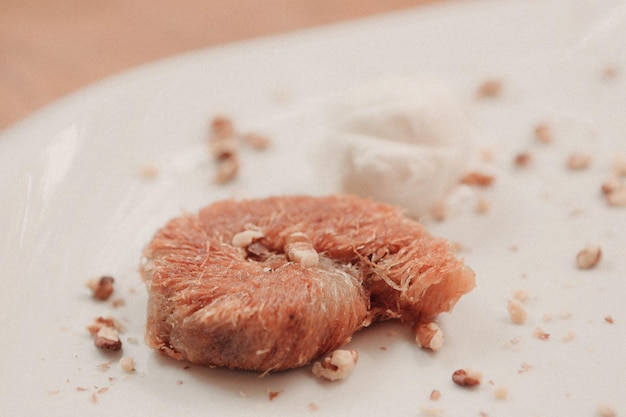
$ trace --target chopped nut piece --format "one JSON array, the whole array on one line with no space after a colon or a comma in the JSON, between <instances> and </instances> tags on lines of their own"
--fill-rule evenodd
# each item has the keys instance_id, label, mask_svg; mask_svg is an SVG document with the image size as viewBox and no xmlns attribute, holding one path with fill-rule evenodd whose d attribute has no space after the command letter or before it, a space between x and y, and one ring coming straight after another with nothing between
<instances>
[{"instance_id":1,"label":"chopped nut piece","mask_svg":"<svg viewBox=\"0 0 626 417\"><path fill-rule=\"evenodd\" d=\"M286 239L285 252L290 260L300 263L304 267L312 267L317 265L319 261L319 256L308 237L303 233L297 232L292 234Z\"/></svg>"},{"instance_id":2,"label":"chopped nut piece","mask_svg":"<svg viewBox=\"0 0 626 417\"><path fill-rule=\"evenodd\" d=\"M610 192L606 197L606 200L609 206L618 207L626 207L626 187L621 187Z\"/></svg>"},{"instance_id":3,"label":"chopped nut piece","mask_svg":"<svg viewBox=\"0 0 626 417\"><path fill-rule=\"evenodd\" d=\"M499 400L505 400L508 396L508 388L503 386L502 386L495 388L493 392L494 397Z\"/></svg>"},{"instance_id":4,"label":"chopped nut piece","mask_svg":"<svg viewBox=\"0 0 626 417\"><path fill-rule=\"evenodd\" d=\"M131 357L122 357L119 362L122 369L127 372L134 372L135 370L135 363L133 358Z\"/></svg>"},{"instance_id":5,"label":"chopped nut piece","mask_svg":"<svg viewBox=\"0 0 626 417\"><path fill-rule=\"evenodd\" d=\"M212 140L210 148L212 156L218 161L221 161L236 157L238 154L238 145L236 139L233 137L226 138L221 138Z\"/></svg>"},{"instance_id":6,"label":"chopped nut piece","mask_svg":"<svg viewBox=\"0 0 626 417\"><path fill-rule=\"evenodd\" d=\"M320 362L315 362L312 369L314 375L318 377L327 379L333 381L344 379L352 372L355 367L358 360L358 353L353 350L335 350L330 357L325 358Z\"/></svg>"},{"instance_id":7,"label":"chopped nut piece","mask_svg":"<svg viewBox=\"0 0 626 417\"><path fill-rule=\"evenodd\" d=\"M122 324L110 317L100 317L102 316L96 318L92 324L87 327L91 335L96 335L101 328L106 327L112 328L118 330L116 331L122 332L125 330Z\"/></svg>"},{"instance_id":8,"label":"chopped nut piece","mask_svg":"<svg viewBox=\"0 0 626 417\"><path fill-rule=\"evenodd\" d=\"M215 183L223 184L228 182L232 180L236 177L239 167L238 159L235 157L230 157L223 160L219 161L217 172L215 179Z\"/></svg>"},{"instance_id":9,"label":"chopped nut piece","mask_svg":"<svg viewBox=\"0 0 626 417\"><path fill-rule=\"evenodd\" d=\"M582 250L577 254L576 260L578 268L582 270L589 269L594 267L598 264L601 259L602 253L600 245L589 244Z\"/></svg>"},{"instance_id":10,"label":"chopped nut piece","mask_svg":"<svg viewBox=\"0 0 626 417\"><path fill-rule=\"evenodd\" d=\"M582 170L586 169L590 166L592 159L590 155L578 153L574 153L569 156L567 160L567 168L571 170Z\"/></svg>"},{"instance_id":11,"label":"chopped nut piece","mask_svg":"<svg viewBox=\"0 0 626 417\"><path fill-rule=\"evenodd\" d=\"M114 290L113 284L114 282L114 278L110 276L103 276L98 279L93 279L89 281L87 285L92 290L92 294L93 298L104 301L110 297Z\"/></svg>"},{"instance_id":12,"label":"chopped nut piece","mask_svg":"<svg viewBox=\"0 0 626 417\"><path fill-rule=\"evenodd\" d=\"M554 139L552 130L549 124L542 122L535 126L534 131L535 136L538 141L545 144L551 143Z\"/></svg>"},{"instance_id":13,"label":"chopped nut piece","mask_svg":"<svg viewBox=\"0 0 626 417\"><path fill-rule=\"evenodd\" d=\"M428 417L441 417L445 416L446 413L444 408L438 407L426 406L422 405L421 410L422 414Z\"/></svg>"},{"instance_id":14,"label":"chopped nut piece","mask_svg":"<svg viewBox=\"0 0 626 417\"><path fill-rule=\"evenodd\" d=\"M615 177L612 177L605 181L601 186L601 190L603 194L607 195L621 188L622 188L621 180Z\"/></svg>"},{"instance_id":15,"label":"chopped nut piece","mask_svg":"<svg viewBox=\"0 0 626 417\"><path fill-rule=\"evenodd\" d=\"M477 202L476 208L476 212L480 214L484 214L489 212L491 208L490 202L486 199L482 197L480 197Z\"/></svg>"},{"instance_id":16,"label":"chopped nut piece","mask_svg":"<svg viewBox=\"0 0 626 417\"><path fill-rule=\"evenodd\" d=\"M626 156L624 155L616 155L613 159L612 163L611 164L611 170L612 174L618 177L626 177Z\"/></svg>"},{"instance_id":17,"label":"chopped nut piece","mask_svg":"<svg viewBox=\"0 0 626 417\"><path fill-rule=\"evenodd\" d=\"M233 236L232 241L232 245L236 247L244 248L248 246L256 240L257 240L265 236L261 230L245 230L238 233Z\"/></svg>"},{"instance_id":18,"label":"chopped nut piece","mask_svg":"<svg viewBox=\"0 0 626 417\"><path fill-rule=\"evenodd\" d=\"M597 413L598 417L617 417L617 414L615 410L610 405L606 404L600 404L597 409Z\"/></svg>"},{"instance_id":19,"label":"chopped nut piece","mask_svg":"<svg viewBox=\"0 0 626 417\"><path fill-rule=\"evenodd\" d=\"M432 207L430 211L431 217L432 215L433 220L440 221L441 221L445 220L447 212L445 203L443 202L439 202Z\"/></svg>"},{"instance_id":20,"label":"chopped nut piece","mask_svg":"<svg viewBox=\"0 0 626 417\"><path fill-rule=\"evenodd\" d=\"M478 371L467 368L465 369L460 369L454 372L452 376L452 381L456 384L460 386L467 387L471 387L479 385L482 381L482 372Z\"/></svg>"},{"instance_id":21,"label":"chopped nut piece","mask_svg":"<svg viewBox=\"0 0 626 417\"><path fill-rule=\"evenodd\" d=\"M420 322L415 325L414 329L415 339L418 347L430 349L434 351L439 351L443 347L444 341L443 333L437 323L433 322Z\"/></svg>"},{"instance_id":22,"label":"chopped nut piece","mask_svg":"<svg viewBox=\"0 0 626 417\"><path fill-rule=\"evenodd\" d=\"M526 310L522 304L519 300L509 300L507 306L508 312L512 322L515 324L524 324L527 318L527 314Z\"/></svg>"},{"instance_id":23,"label":"chopped nut piece","mask_svg":"<svg viewBox=\"0 0 626 417\"><path fill-rule=\"evenodd\" d=\"M234 127L232 121L228 118L224 116L215 116L211 122L211 129L214 136L222 138L230 137L234 136L235 130L234 132Z\"/></svg>"},{"instance_id":24,"label":"chopped nut piece","mask_svg":"<svg viewBox=\"0 0 626 417\"><path fill-rule=\"evenodd\" d=\"M604 317L604 319L607 323L612 324L614 323L614 320L612 316L608 315Z\"/></svg>"},{"instance_id":25,"label":"chopped nut piece","mask_svg":"<svg viewBox=\"0 0 626 417\"><path fill-rule=\"evenodd\" d=\"M475 171L473 171L468 173L461 178L461 183L468 185L472 185L484 187L491 185L495 178L493 176Z\"/></svg>"},{"instance_id":26,"label":"chopped nut piece","mask_svg":"<svg viewBox=\"0 0 626 417\"><path fill-rule=\"evenodd\" d=\"M311 403L308 404L308 406L309 410L314 411L320 410L319 409L319 405L315 404L317 403Z\"/></svg>"},{"instance_id":27,"label":"chopped nut piece","mask_svg":"<svg viewBox=\"0 0 626 417\"><path fill-rule=\"evenodd\" d=\"M533 369L533 366L525 362L523 362L518 370L518 373L523 373L529 371Z\"/></svg>"},{"instance_id":28,"label":"chopped nut piece","mask_svg":"<svg viewBox=\"0 0 626 417\"><path fill-rule=\"evenodd\" d=\"M566 342L568 342L574 339L576 335L574 331L572 330L570 330L561 337L561 341Z\"/></svg>"},{"instance_id":29,"label":"chopped nut piece","mask_svg":"<svg viewBox=\"0 0 626 417\"><path fill-rule=\"evenodd\" d=\"M280 395L281 391L268 391L268 396L270 401L272 401L272 400Z\"/></svg>"},{"instance_id":30,"label":"chopped nut piece","mask_svg":"<svg viewBox=\"0 0 626 417\"><path fill-rule=\"evenodd\" d=\"M608 80L611 80L617 77L618 73L619 73L617 68L613 65L609 65L604 68L604 69L602 73L603 77Z\"/></svg>"},{"instance_id":31,"label":"chopped nut piece","mask_svg":"<svg viewBox=\"0 0 626 417\"><path fill-rule=\"evenodd\" d=\"M432 391L429 398L432 401L438 401L441 397L441 393L440 391L435 389L435 390Z\"/></svg>"},{"instance_id":32,"label":"chopped nut piece","mask_svg":"<svg viewBox=\"0 0 626 417\"><path fill-rule=\"evenodd\" d=\"M500 96L503 90L503 84L501 80L497 79L490 79L492 80L487 80L480 85L477 90L476 95L479 98L494 98Z\"/></svg>"},{"instance_id":33,"label":"chopped nut piece","mask_svg":"<svg viewBox=\"0 0 626 417\"><path fill-rule=\"evenodd\" d=\"M550 336L551 335L540 328L536 328L533 333L533 336L538 339L541 340L548 340Z\"/></svg>"},{"instance_id":34,"label":"chopped nut piece","mask_svg":"<svg viewBox=\"0 0 626 417\"><path fill-rule=\"evenodd\" d=\"M526 302L529 298L529 294L527 290L522 289L518 289L513 292L513 298L518 301L522 302Z\"/></svg>"},{"instance_id":35,"label":"chopped nut piece","mask_svg":"<svg viewBox=\"0 0 626 417\"><path fill-rule=\"evenodd\" d=\"M146 163L146 164L141 165L139 168L139 175L143 178L149 180L156 179L154 178L158 177L159 172L158 168L154 165Z\"/></svg>"},{"instance_id":36,"label":"chopped nut piece","mask_svg":"<svg viewBox=\"0 0 626 417\"><path fill-rule=\"evenodd\" d=\"M530 164L532 160L532 156L531 154L527 152L522 152L524 153L518 153L514 158L514 165L517 167L522 168L526 167Z\"/></svg>"},{"instance_id":37,"label":"chopped nut piece","mask_svg":"<svg viewBox=\"0 0 626 417\"><path fill-rule=\"evenodd\" d=\"M119 337L118 331L113 328L107 327L102 327L97 333L95 339L95 346L101 349L106 350L117 351L122 348L122 343Z\"/></svg>"},{"instance_id":38,"label":"chopped nut piece","mask_svg":"<svg viewBox=\"0 0 626 417\"><path fill-rule=\"evenodd\" d=\"M270 139L265 136L255 133L247 133L243 135L244 141L253 148L257 150L264 150L268 148L271 143Z\"/></svg>"}]
</instances>

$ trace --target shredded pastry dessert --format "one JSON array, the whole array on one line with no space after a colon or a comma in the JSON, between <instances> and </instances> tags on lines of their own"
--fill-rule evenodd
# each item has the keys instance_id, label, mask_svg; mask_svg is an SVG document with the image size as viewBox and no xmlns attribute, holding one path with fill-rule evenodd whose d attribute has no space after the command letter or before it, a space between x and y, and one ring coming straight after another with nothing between
<instances>
[{"instance_id":1,"label":"shredded pastry dessert","mask_svg":"<svg viewBox=\"0 0 626 417\"><path fill-rule=\"evenodd\" d=\"M171 220L156 234L145 250L141 271L149 292L146 340L149 345L174 358L198 364L264 372L299 367L346 344L355 332L376 321L394 319L410 322L418 332L422 323L431 323L439 313L450 311L458 300L475 286L474 272L455 256L453 244L428 234L420 223L406 217L395 207L350 195L335 195L324 197L288 196L242 201L227 200L214 203L194 214L186 214Z\"/></svg>"}]
</instances>

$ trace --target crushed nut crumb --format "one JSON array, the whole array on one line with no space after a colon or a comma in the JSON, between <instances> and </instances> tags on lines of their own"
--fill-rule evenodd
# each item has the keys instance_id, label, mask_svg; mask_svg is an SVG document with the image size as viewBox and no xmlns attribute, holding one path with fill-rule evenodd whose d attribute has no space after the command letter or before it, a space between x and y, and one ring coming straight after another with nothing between
<instances>
[{"instance_id":1,"label":"crushed nut crumb","mask_svg":"<svg viewBox=\"0 0 626 417\"><path fill-rule=\"evenodd\" d=\"M461 179L461 183L468 185L475 186L485 187L490 186L493 182L495 178L494 176L487 174L475 171L471 171L464 175Z\"/></svg>"},{"instance_id":2,"label":"crushed nut crumb","mask_svg":"<svg viewBox=\"0 0 626 417\"><path fill-rule=\"evenodd\" d=\"M598 417L617 417L617 413L614 409L614 408L607 404L600 404L597 409L597 413Z\"/></svg>"},{"instance_id":3,"label":"crushed nut crumb","mask_svg":"<svg viewBox=\"0 0 626 417\"><path fill-rule=\"evenodd\" d=\"M526 290L522 289L518 289L513 292L513 299L521 302L525 302L528 301L529 297L529 292Z\"/></svg>"},{"instance_id":4,"label":"crushed nut crumb","mask_svg":"<svg viewBox=\"0 0 626 417\"><path fill-rule=\"evenodd\" d=\"M485 81L478 86L476 93L476 98L493 98L497 97L501 95L503 91L503 82L499 79L491 79Z\"/></svg>"},{"instance_id":5,"label":"crushed nut crumb","mask_svg":"<svg viewBox=\"0 0 626 417\"><path fill-rule=\"evenodd\" d=\"M105 301L109 299L112 294L114 290L113 283L114 285L114 278L110 276L103 276L96 279L92 279L88 281L87 286L92 290L92 294L93 298L98 300Z\"/></svg>"},{"instance_id":6,"label":"crushed nut crumb","mask_svg":"<svg viewBox=\"0 0 626 417\"><path fill-rule=\"evenodd\" d=\"M499 386L494 389L493 394L494 397L499 400L505 400L508 396L508 388L504 386Z\"/></svg>"},{"instance_id":7,"label":"crushed nut crumb","mask_svg":"<svg viewBox=\"0 0 626 417\"><path fill-rule=\"evenodd\" d=\"M606 201L609 206L618 207L626 207L626 187L621 187L612 191L606 195Z\"/></svg>"},{"instance_id":8,"label":"crushed nut crumb","mask_svg":"<svg viewBox=\"0 0 626 417\"><path fill-rule=\"evenodd\" d=\"M441 407L437 407L427 406L422 405L421 408L420 406L422 415L429 417L441 417L445 416L445 409Z\"/></svg>"},{"instance_id":9,"label":"crushed nut crumb","mask_svg":"<svg viewBox=\"0 0 626 417\"><path fill-rule=\"evenodd\" d=\"M623 187L622 186L620 179L616 177L611 177L604 182L602 183L601 188L602 193L605 195L611 194L613 192Z\"/></svg>"},{"instance_id":10,"label":"crushed nut crumb","mask_svg":"<svg viewBox=\"0 0 626 417\"><path fill-rule=\"evenodd\" d=\"M245 230L241 232L235 234L232 239L232 245L236 247L243 248L247 247L255 241L264 237L263 231L250 229L251 230Z\"/></svg>"},{"instance_id":11,"label":"crushed nut crumb","mask_svg":"<svg viewBox=\"0 0 626 417\"><path fill-rule=\"evenodd\" d=\"M308 406L309 410L314 411L315 411L319 410L320 406L315 403L312 402L308 404Z\"/></svg>"},{"instance_id":12,"label":"crushed nut crumb","mask_svg":"<svg viewBox=\"0 0 626 417\"><path fill-rule=\"evenodd\" d=\"M460 369L454 372L452 376L452 381L456 384L460 386L467 387L471 387L479 385L482 381L482 372L467 368L464 369Z\"/></svg>"},{"instance_id":13,"label":"crushed nut crumb","mask_svg":"<svg viewBox=\"0 0 626 417\"><path fill-rule=\"evenodd\" d=\"M491 205L489 201L485 198L484 197L480 197L477 202L476 207L476 212L479 214L484 214L488 213L491 209Z\"/></svg>"},{"instance_id":14,"label":"crushed nut crumb","mask_svg":"<svg viewBox=\"0 0 626 417\"><path fill-rule=\"evenodd\" d=\"M122 347L122 342L116 329L109 327L102 327L97 333L95 337L95 346L100 349L114 351L119 351Z\"/></svg>"},{"instance_id":15,"label":"crushed nut crumb","mask_svg":"<svg viewBox=\"0 0 626 417\"><path fill-rule=\"evenodd\" d=\"M600 246L596 244L589 244L582 250L577 254L576 261L577 265L579 269L584 270L593 268L600 262L602 255L602 251Z\"/></svg>"},{"instance_id":16,"label":"crushed nut crumb","mask_svg":"<svg viewBox=\"0 0 626 417\"><path fill-rule=\"evenodd\" d=\"M306 234L300 232L296 232L287 237L284 250L289 260L300 263L304 267L311 267L316 266L319 262L319 256L312 243Z\"/></svg>"},{"instance_id":17,"label":"crushed nut crumb","mask_svg":"<svg viewBox=\"0 0 626 417\"><path fill-rule=\"evenodd\" d=\"M265 136L255 133L250 132L243 135L244 141L254 149L259 150L264 150L268 148L271 143L270 139Z\"/></svg>"},{"instance_id":18,"label":"crushed nut crumb","mask_svg":"<svg viewBox=\"0 0 626 417\"><path fill-rule=\"evenodd\" d=\"M447 209L445 203L443 201L436 203L430 210L430 214L434 221L441 221L445 220L447 213Z\"/></svg>"},{"instance_id":19,"label":"crushed nut crumb","mask_svg":"<svg viewBox=\"0 0 626 417\"><path fill-rule=\"evenodd\" d=\"M618 177L626 177L626 155L619 154L614 156L611 165L611 172L614 176Z\"/></svg>"},{"instance_id":20,"label":"crushed nut crumb","mask_svg":"<svg viewBox=\"0 0 626 417\"><path fill-rule=\"evenodd\" d=\"M519 153L515 156L513 161L515 166L519 168L524 168L528 166L529 166L532 161L532 155L528 152L521 152L523 153Z\"/></svg>"},{"instance_id":21,"label":"crushed nut crumb","mask_svg":"<svg viewBox=\"0 0 626 417\"><path fill-rule=\"evenodd\" d=\"M536 338L540 340L548 340L550 336L550 333L545 332L544 330L538 327L534 330L533 335Z\"/></svg>"},{"instance_id":22,"label":"crushed nut crumb","mask_svg":"<svg viewBox=\"0 0 626 417\"><path fill-rule=\"evenodd\" d=\"M617 68L616 67L612 65L608 65L603 69L602 74L604 79L611 80L615 79L619 73Z\"/></svg>"},{"instance_id":23,"label":"crushed nut crumb","mask_svg":"<svg viewBox=\"0 0 626 417\"><path fill-rule=\"evenodd\" d=\"M270 401L271 401L280 395L282 391L268 391L268 396Z\"/></svg>"},{"instance_id":24,"label":"crushed nut crumb","mask_svg":"<svg viewBox=\"0 0 626 417\"><path fill-rule=\"evenodd\" d=\"M513 299L515 300L509 300L507 305L507 309L511 320L514 324L524 324L527 318L527 314L526 310L523 305L519 300Z\"/></svg>"},{"instance_id":25,"label":"crushed nut crumb","mask_svg":"<svg viewBox=\"0 0 626 417\"><path fill-rule=\"evenodd\" d=\"M159 173L159 172L158 168L154 165L153 164L145 163L139 167L139 176L147 180L152 180L158 177Z\"/></svg>"},{"instance_id":26,"label":"crushed nut crumb","mask_svg":"<svg viewBox=\"0 0 626 417\"><path fill-rule=\"evenodd\" d=\"M575 332L572 330L570 330L562 336L561 337L561 341L564 342L568 342L574 339L576 336Z\"/></svg>"},{"instance_id":27,"label":"crushed nut crumb","mask_svg":"<svg viewBox=\"0 0 626 417\"><path fill-rule=\"evenodd\" d=\"M125 331L124 326L116 320L110 317L105 317L99 316L94 320L92 324L87 327L88 331L95 336L102 327L107 327L115 329L120 333Z\"/></svg>"},{"instance_id":28,"label":"crushed nut crumb","mask_svg":"<svg viewBox=\"0 0 626 417\"><path fill-rule=\"evenodd\" d=\"M345 379L354 369L358 360L358 353L353 350L343 350L335 350L330 356L325 358L320 362L314 362L312 370L315 376L333 381Z\"/></svg>"},{"instance_id":29,"label":"crushed nut crumb","mask_svg":"<svg viewBox=\"0 0 626 417\"><path fill-rule=\"evenodd\" d=\"M604 317L605 322L610 323L608 324L613 324L614 322L614 320L612 316L608 315Z\"/></svg>"},{"instance_id":30,"label":"crushed nut crumb","mask_svg":"<svg viewBox=\"0 0 626 417\"><path fill-rule=\"evenodd\" d=\"M438 324L434 322L417 322L413 329L418 347L438 351L443 347L444 341L443 333Z\"/></svg>"},{"instance_id":31,"label":"crushed nut crumb","mask_svg":"<svg viewBox=\"0 0 626 417\"><path fill-rule=\"evenodd\" d=\"M434 389L431 393L429 399L432 401L438 401L441 397L441 392L438 390Z\"/></svg>"},{"instance_id":32,"label":"crushed nut crumb","mask_svg":"<svg viewBox=\"0 0 626 417\"><path fill-rule=\"evenodd\" d=\"M554 138L553 134L552 129L548 123L543 122L536 125L534 129L534 134L536 139L540 142L546 144L553 142Z\"/></svg>"},{"instance_id":33,"label":"crushed nut crumb","mask_svg":"<svg viewBox=\"0 0 626 417\"><path fill-rule=\"evenodd\" d=\"M568 156L566 165L568 169L573 170L585 170L591 165L592 159L591 155L579 153L574 153Z\"/></svg>"},{"instance_id":34,"label":"crushed nut crumb","mask_svg":"<svg viewBox=\"0 0 626 417\"><path fill-rule=\"evenodd\" d=\"M522 373L527 372L533 369L533 366L526 362L524 362L520 364L520 368L518 369L518 373Z\"/></svg>"},{"instance_id":35,"label":"crushed nut crumb","mask_svg":"<svg viewBox=\"0 0 626 417\"><path fill-rule=\"evenodd\" d=\"M212 119L211 124L211 131L216 137L225 138L234 136L235 132L233 123L231 119L227 117L223 116L217 116Z\"/></svg>"},{"instance_id":36,"label":"crushed nut crumb","mask_svg":"<svg viewBox=\"0 0 626 417\"><path fill-rule=\"evenodd\" d=\"M127 372L134 372L135 370L135 362L133 358L131 357L126 357L126 356L121 358L119 362L122 369Z\"/></svg>"}]
</instances>

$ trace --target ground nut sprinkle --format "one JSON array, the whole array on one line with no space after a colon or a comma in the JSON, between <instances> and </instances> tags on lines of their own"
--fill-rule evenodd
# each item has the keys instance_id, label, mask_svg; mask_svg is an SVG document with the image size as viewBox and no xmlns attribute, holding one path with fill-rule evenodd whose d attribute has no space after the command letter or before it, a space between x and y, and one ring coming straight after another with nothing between
<instances>
[{"instance_id":1,"label":"ground nut sprinkle","mask_svg":"<svg viewBox=\"0 0 626 417\"><path fill-rule=\"evenodd\" d=\"M600 246L595 244L591 244L587 246L577 254L576 261L577 267L582 270L590 269L595 267L600 261L602 256L602 251Z\"/></svg>"}]
</instances>

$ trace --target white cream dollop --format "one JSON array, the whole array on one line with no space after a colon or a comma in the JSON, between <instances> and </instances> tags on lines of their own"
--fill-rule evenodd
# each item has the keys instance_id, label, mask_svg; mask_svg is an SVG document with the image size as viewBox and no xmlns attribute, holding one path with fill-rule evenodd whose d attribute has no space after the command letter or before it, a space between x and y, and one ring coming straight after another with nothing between
<instances>
[{"instance_id":1,"label":"white cream dollop","mask_svg":"<svg viewBox=\"0 0 626 417\"><path fill-rule=\"evenodd\" d=\"M330 132L324 147L323 174L337 191L352 193L403 207L411 217L420 217L427 213L434 205L442 201L459 180L465 170L471 143L471 129L466 115L460 103L442 81L432 78L407 78L384 79L358 89L339 101L332 111Z\"/></svg>"}]
</instances>

